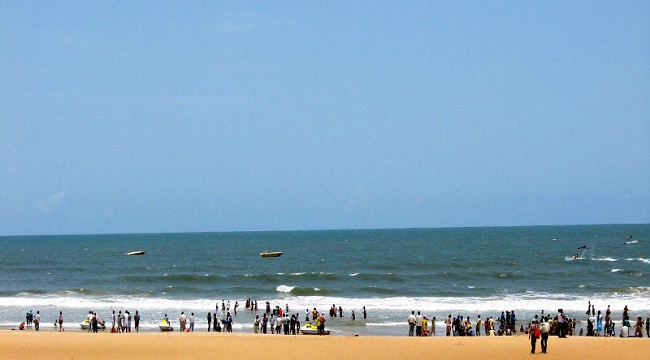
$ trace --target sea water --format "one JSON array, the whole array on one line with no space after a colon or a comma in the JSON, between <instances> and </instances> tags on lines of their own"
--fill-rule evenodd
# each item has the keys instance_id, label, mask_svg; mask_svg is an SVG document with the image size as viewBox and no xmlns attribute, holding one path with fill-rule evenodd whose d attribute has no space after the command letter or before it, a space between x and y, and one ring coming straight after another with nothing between
<instances>
[{"instance_id":1,"label":"sea water","mask_svg":"<svg viewBox=\"0 0 650 360\"><path fill-rule=\"evenodd\" d=\"M202 330L207 326L206 315L223 302L239 305L234 320L235 332L251 332L255 313L245 308L246 299L257 301L260 315L267 302L298 314L304 324L306 310L315 308L328 314L333 305L342 306L344 318L331 319L327 324L335 334L401 335L407 332L406 317L412 310L435 318L440 329L447 315L497 317L502 311L515 310L520 323L526 324L533 315L542 312L555 314L560 307L572 318L585 322L588 300L603 312L610 304L614 319L620 319L623 307L628 305L632 317L650 315L650 225L599 225L595 226L558 226L302 231L212 233L144 234L0 237L0 327L16 327L29 310L41 312L43 328L49 329L61 310L64 314L66 328L76 329L90 309L109 322L111 311L140 311L143 330L155 330L166 313L176 322L181 312L197 314L196 328ZM279 258L260 258L261 251L283 251ZM126 256L127 251L144 250L145 256ZM362 311L365 305L368 316L364 321ZM354 309L357 320L349 320ZM225 317L219 308L218 317Z\"/></svg>"}]
</instances>

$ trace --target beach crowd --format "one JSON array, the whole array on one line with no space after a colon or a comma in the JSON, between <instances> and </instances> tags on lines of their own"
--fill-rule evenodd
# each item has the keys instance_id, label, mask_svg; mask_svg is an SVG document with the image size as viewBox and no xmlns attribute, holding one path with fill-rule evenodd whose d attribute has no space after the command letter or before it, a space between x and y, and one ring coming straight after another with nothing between
<instances>
[{"instance_id":1,"label":"beach crowd","mask_svg":"<svg viewBox=\"0 0 650 360\"><path fill-rule=\"evenodd\" d=\"M569 316L560 308L553 315L543 310L528 322L518 319L514 310L502 311L500 315L483 318L479 315L474 319L468 316L448 314L440 324L435 316L430 318L419 311L412 311L407 318L408 328L408 336L436 336L437 324L444 330L444 336L512 336L518 333L528 335L532 341L536 339L535 333L539 331L542 342L542 351L546 350L546 341L548 336L556 336L562 338L569 336L591 336L650 337L650 317L645 320L639 315L632 321L627 305L623 310L620 321L614 322L610 305L604 312L595 310L595 306L589 302L586 319L579 321L574 317ZM318 334L323 335L330 332L325 330L325 324L329 319L337 317L344 318L343 307L334 305L322 312L316 308L306 309L302 318L299 312L291 312L288 303L283 307L266 302L264 309L260 314L257 301L249 299L245 303L246 310L254 313L253 334L278 334L293 335L301 333ZM110 326L93 311L89 311L87 316L80 324L82 330L93 332L104 329L117 333L130 333L132 329L139 333L141 316L137 309L133 315L129 310L112 310ZM234 318L240 305L236 301L232 307L230 301L222 301L216 304L214 312L207 312L207 332L233 332ZM182 310L178 319L179 331L194 332L197 317L193 311L188 317ZM41 323L41 315L39 311L34 314L30 309L19 329L32 329L39 331ZM61 310L54 321L54 328L64 332L64 315ZM160 323L160 330L169 331L174 329L166 313ZM348 319L353 322L357 317L352 310ZM368 318L365 305L362 312L363 319ZM576 332L578 322L587 323Z\"/></svg>"}]
</instances>

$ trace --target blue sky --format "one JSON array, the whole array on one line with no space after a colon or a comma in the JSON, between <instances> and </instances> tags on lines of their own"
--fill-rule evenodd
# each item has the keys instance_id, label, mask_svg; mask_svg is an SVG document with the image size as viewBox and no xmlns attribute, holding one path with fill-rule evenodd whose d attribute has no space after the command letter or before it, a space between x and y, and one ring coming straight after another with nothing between
<instances>
[{"instance_id":1,"label":"blue sky","mask_svg":"<svg viewBox=\"0 0 650 360\"><path fill-rule=\"evenodd\" d=\"M558 224L650 223L650 3L646 1L448 1L398 2L140 1L80 2L2 1L0 11L0 235L423 227Z\"/></svg>"}]
</instances>

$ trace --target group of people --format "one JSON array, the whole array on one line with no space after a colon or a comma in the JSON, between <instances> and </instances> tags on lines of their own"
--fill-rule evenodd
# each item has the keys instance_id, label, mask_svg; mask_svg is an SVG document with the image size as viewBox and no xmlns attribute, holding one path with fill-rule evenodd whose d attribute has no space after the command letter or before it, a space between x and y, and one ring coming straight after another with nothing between
<instances>
[{"instance_id":1,"label":"group of people","mask_svg":"<svg viewBox=\"0 0 650 360\"><path fill-rule=\"evenodd\" d=\"M514 310L502 312L496 319L489 317L483 321L479 314L474 327L470 316L464 317L460 315L454 317L450 315L444 320L446 336L480 336L483 328L484 334L490 336L513 335L517 333L517 318ZM532 347L530 351L534 352L536 339L541 339L542 352L546 353L548 336L553 335L563 338L574 335L576 326L578 322L575 318L571 319L562 309L558 309L557 313L554 317L547 314L542 310L541 315L536 315L525 329L522 323L518 331L529 336ZM616 336L615 324L612 320L610 306L607 307L604 318L599 310L596 316L595 306L589 303L586 336ZM429 319L418 311L417 316L413 310L407 319L409 327L409 336L434 336L436 329L436 318ZM650 317L645 321L639 315L633 325L630 321L627 305L622 312L622 328L619 335L625 337L630 336L643 337L645 328L645 335L650 337ZM578 335L583 335L583 328Z\"/></svg>"},{"instance_id":2,"label":"group of people","mask_svg":"<svg viewBox=\"0 0 650 360\"><path fill-rule=\"evenodd\" d=\"M30 311L26 313L26 320L19 325L19 330L31 329L33 327L35 331L39 331L41 318L40 311L37 311L35 315L32 311L33 310L28 310Z\"/></svg>"},{"instance_id":3,"label":"group of people","mask_svg":"<svg viewBox=\"0 0 650 360\"><path fill-rule=\"evenodd\" d=\"M124 333L130 333L132 328L132 320L134 325L136 332L139 332L140 321L141 317L137 309L134 316L127 310L125 310L124 313L120 310L118 312L117 317L113 309L111 319L111 332Z\"/></svg>"},{"instance_id":4,"label":"group of people","mask_svg":"<svg viewBox=\"0 0 650 360\"><path fill-rule=\"evenodd\" d=\"M589 302L586 314L588 315L586 336L616 336L616 323L612 319L610 306L608 305L603 320L603 313L599 310L596 314L595 306ZM637 316L636 322L632 325L629 314L629 310L626 304L623 310L622 317L622 322L620 328L620 337L644 337L644 323L646 336L650 337L650 317L645 320L645 323L641 316Z\"/></svg>"},{"instance_id":5,"label":"group of people","mask_svg":"<svg viewBox=\"0 0 650 360\"><path fill-rule=\"evenodd\" d=\"M505 311L496 319L499 323L498 328L495 328L495 321L493 317L488 317L484 322L479 314L474 325L471 318L472 317L459 315L452 317L451 313L444 321L446 336L480 336L483 328L485 335L512 335L516 334L516 316L514 311ZM409 336L436 336L436 317L428 318L427 315L422 315L418 310L417 316L413 310L407 319L409 326Z\"/></svg>"},{"instance_id":6,"label":"group of people","mask_svg":"<svg viewBox=\"0 0 650 360\"><path fill-rule=\"evenodd\" d=\"M83 322L87 328L85 329L89 332L97 333L99 328L105 328L105 323L103 319L99 319L96 312L90 311L87 317Z\"/></svg>"},{"instance_id":7,"label":"group of people","mask_svg":"<svg viewBox=\"0 0 650 360\"><path fill-rule=\"evenodd\" d=\"M283 315L279 314L277 316L273 313L268 314L264 312L261 319L257 314L253 324L253 332L257 334L258 333L267 334L270 327L270 333L275 334L296 335L300 330L301 325L299 318L299 314L291 315L291 317L286 313Z\"/></svg>"},{"instance_id":8,"label":"group of people","mask_svg":"<svg viewBox=\"0 0 650 360\"><path fill-rule=\"evenodd\" d=\"M427 315L422 315L419 310L416 316L414 311L408 316L407 321L409 325L409 336L424 336L435 335L435 316L431 322L431 332L429 331L428 326L429 319L428 321Z\"/></svg>"},{"instance_id":9,"label":"group of people","mask_svg":"<svg viewBox=\"0 0 650 360\"><path fill-rule=\"evenodd\" d=\"M195 319L196 319L194 313L192 312L189 319L189 326L187 326L187 322L188 320L186 316L182 310L180 317L179 318L180 331L183 332L192 332L194 331Z\"/></svg>"}]
</instances>

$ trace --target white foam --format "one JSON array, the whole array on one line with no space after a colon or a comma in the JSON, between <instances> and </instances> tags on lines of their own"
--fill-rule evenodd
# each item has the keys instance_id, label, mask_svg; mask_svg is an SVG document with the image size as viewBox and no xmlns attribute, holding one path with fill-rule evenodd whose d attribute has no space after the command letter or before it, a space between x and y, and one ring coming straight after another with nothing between
<instances>
[{"instance_id":1,"label":"white foam","mask_svg":"<svg viewBox=\"0 0 650 360\"><path fill-rule=\"evenodd\" d=\"M276 287L276 291L284 293L289 293L296 287L294 286L280 285Z\"/></svg>"},{"instance_id":2,"label":"white foam","mask_svg":"<svg viewBox=\"0 0 650 360\"><path fill-rule=\"evenodd\" d=\"M604 258L595 258L592 260L597 261L602 261L615 262L619 260L612 258L606 257Z\"/></svg>"},{"instance_id":3,"label":"white foam","mask_svg":"<svg viewBox=\"0 0 650 360\"><path fill-rule=\"evenodd\" d=\"M613 269L610 271L614 273L615 272L619 272L622 270L620 269L616 268L618 269Z\"/></svg>"},{"instance_id":4,"label":"white foam","mask_svg":"<svg viewBox=\"0 0 650 360\"><path fill-rule=\"evenodd\" d=\"M428 313L451 312L470 313L493 312L497 310L513 309L533 312L545 309L549 310L562 308L572 313L583 310L584 304L590 301L600 307L611 305L612 309L622 308L627 305L637 310L650 310L650 286L631 287L626 293L607 293L584 296L537 292L485 297L396 297L374 298L351 298L324 296L294 296L290 294L295 286L281 285L276 288L277 292L270 294L272 298L259 300L268 301L272 304L289 304L293 308L304 309L308 308L329 309L333 303L346 309L359 309L366 305L367 310L378 313L387 312L409 312L413 310L424 311ZM165 312L172 313L185 309L214 309L215 299L170 299L146 297L116 296L40 295L28 295L25 296L0 297L0 308L9 307L18 309L51 307L56 309L99 310L137 309L148 313ZM319 292L319 287L313 289ZM242 299L231 299L233 301Z\"/></svg>"},{"instance_id":5,"label":"white foam","mask_svg":"<svg viewBox=\"0 0 650 360\"><path fill-rule=\"evenodd\" d=\"M354 277L354 276L358 276L360 274L358 273L351 273L353 274L349 274L349 276Z\"/></svg>"}]
</instances>

